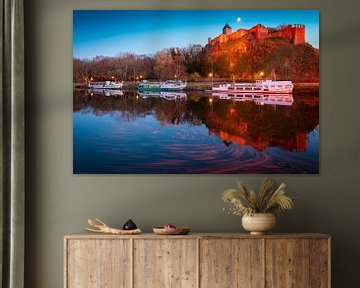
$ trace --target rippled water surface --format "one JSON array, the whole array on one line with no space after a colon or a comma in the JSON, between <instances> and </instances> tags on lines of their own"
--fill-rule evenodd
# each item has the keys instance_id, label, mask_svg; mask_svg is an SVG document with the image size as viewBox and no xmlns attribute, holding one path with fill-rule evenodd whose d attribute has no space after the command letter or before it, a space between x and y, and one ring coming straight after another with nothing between
<instances>
[{"instance_id":1,"label":"rippled water surface","mask_svg":"<svg viewBox=\"0 0 360 288\"><path fill-rule=\"evenodd\" d=\"M292 96L272 97L258 97L219 95L204 92L190 93L158 93L140 94L136 92L104 91L74 91L73 139L74 143L73 156L73 172L81 174L100 174L129 173L133 174L160 173L319 173L319 99L316 93L300 93Z\"/></svg>"}]
</instances>

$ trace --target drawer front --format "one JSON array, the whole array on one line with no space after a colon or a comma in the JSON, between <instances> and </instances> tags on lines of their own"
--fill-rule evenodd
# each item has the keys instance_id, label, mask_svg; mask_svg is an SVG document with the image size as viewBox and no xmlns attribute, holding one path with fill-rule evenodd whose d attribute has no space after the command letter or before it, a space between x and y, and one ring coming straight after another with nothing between
<instances>
[{"instance_id":1,"label":"drawer front","mask_svg":"<svg viewBox=\"0 0 360 288\"><path fill-rule=\"evenodd\" d=\"M255 288L263 287L264 283L263 243L261 239L205 239L200 241L200 287L207 288L207 287L218 288L234 288L238 287Z\"/></svg>"},{"instance_id":2,"label":"drawer front","mask_svg":"<svg viewBox=\"0 0 360 288\"><path fill-rule=\"evenodd\" d=\"M266 239L266 288L288 288L286 287L300 288L308 287L311 288L321 288L330 287L329 284L329 243L327 239Z\"/></svg>"},{"instance_id":3,"label":"drawer front","mask_svg":"<svg viewBox=\"0 0 360 288\"><path fill-rule=\"evenodd\" d=\"M121 240L69 239L67 242L66 256L67 262L67 266L65 278L65 287L70 288L127 288L131 287L131 246L130 240Z\"/></svg>"},{"instance_id":4,"label":"drawer front","mask_svg":"<svg viewBox=\"0 0 360 288\"><path fill-rule=\"evenodd\" d=\"M331 281L330 277L331 265L330 257L331 253L330 248L330 240L322 239L314 239L310 241L310 288L326 288L330 287Z\"/></svg>"},{"instance_id":5,"label":"drawer front","mask_svg":"<svg viewBox=\"0 0 360 288\"><path fill-rule=\"evenodd\" d=\"M163 288L193 288L197 287L198 272L197 265L198 261L197 248L198 240L192 239L173 239L156 239L134 240L134 288Z\"/></svg>"},{"instance_id":6,"label":"drawer front","mask_svg":"<svg viewBox=\"0 0 360 288\"><path fill-rule=\"evenodd\" d=\"M287 287L300 288L309 287L309 259L309 240L303 239L288 239L284 240L282 239L270 240L266 239L266 287L283 288Z\"/></svg>"}]
</instances>

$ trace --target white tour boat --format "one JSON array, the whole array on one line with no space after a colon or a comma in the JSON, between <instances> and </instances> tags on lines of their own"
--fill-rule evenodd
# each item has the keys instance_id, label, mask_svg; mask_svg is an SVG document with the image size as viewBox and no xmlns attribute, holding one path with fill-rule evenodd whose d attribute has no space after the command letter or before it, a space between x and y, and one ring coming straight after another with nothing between
<instances>
[{"instance_id":1,"label":"white tour boat","mask_svg":"<svg viewBox=\"0 0 360 288\"><path fill-rule=\"evenodd\" d=\"M122 89L123 83L124 82L112 81L104 81L102 82L89 82L88 84L88 88L91 89Z\"/></svg>"},{"instance_id":2,"label":"white tour boat","mask_svg":"<svg viewBox=\"0 0 360 288\"><path fill-rule=\"evenodd\" d=\"M292 81L284 81L262 80L258 80L253 83L226 83L217 85L212 87L212 90L215 92L240 93L276 93L291 94L293 90L294 86Z\"/></svg>"},{"instance_id":3,"label":"white tour boat","mask_svg":"<svg viewBox=\"0 0 360 288\"><path fill-rule=\"evenodd\" d=\"M137 86L140 91L144 90L157 91L179 91L183 90L186 86L186 82L185 82L181 80L169 80L162 82L153 82L145 80L144 80Z\"/></svg>"}]
</instances>

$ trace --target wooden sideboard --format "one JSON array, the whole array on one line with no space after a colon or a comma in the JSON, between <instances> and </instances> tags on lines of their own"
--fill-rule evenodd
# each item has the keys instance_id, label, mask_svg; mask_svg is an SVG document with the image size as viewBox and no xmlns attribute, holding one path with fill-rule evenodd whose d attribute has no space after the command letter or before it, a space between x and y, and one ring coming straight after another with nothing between
<instances>
[{"instance_id":1,"label":"wooden sideboard","mask_svg":"<svg viewBox=\"0 0 360 288\"><path fill-rule=\"evenodd\" d=\"M90 234L65 235L64 242L64 288L88 288L92 287L105 288L171 288L175 287L188 288L240 288L327 288L331 286L330 237L322 234L274 234L262 236L252 236L245 234L192 234L184 236L160 236L153 234L144 234L133 236L121 236Z\"/></svg>"}]
</instances>

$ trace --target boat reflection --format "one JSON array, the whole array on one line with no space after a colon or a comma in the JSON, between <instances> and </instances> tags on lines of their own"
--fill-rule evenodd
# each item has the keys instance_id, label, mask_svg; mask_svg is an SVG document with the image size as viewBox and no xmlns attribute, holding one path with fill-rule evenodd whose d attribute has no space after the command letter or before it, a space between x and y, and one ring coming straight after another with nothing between
<instances>
[{"instance_id":1,"label":"boat reflection","mask_svg":"<svg viewBox=\"0 0 360 288\"><path fill-rule=\"evenodd\" d=\"M145 98L143 99L150 98L160 98L168 100L185 100L187 96L186 93L182 92L170 92L166 91L160 92L146 91L142 91L144 92L139 92L140 97Z\"/></svg>"},{"instance_id":2,"label":"boat reflection","mask_svg":"<svg viewBox=\"0 0 360 288\"><path fill-rule=\"evenodd\" d=\"M212 93L212 96L222 100L232 100L241 102L242 101L253 101L255 104L260 105L271 105L290 106L293 104L294 100L292 94L254 94L242 93L244 94L238 93Z\"/></svg>"},{"instance_id":3,"label":"boat reflection","mask_svg":"<svg viewBox=\"0 0 360 288\"><path fill-rule=\"evenodd\" d=\"M110 96L121 96L125 93L121 90L115 89L112 90L108 89L88 89L88 94L89 92L90 96L105 96L109 97Z\"/></svg>"}]
</instances>

